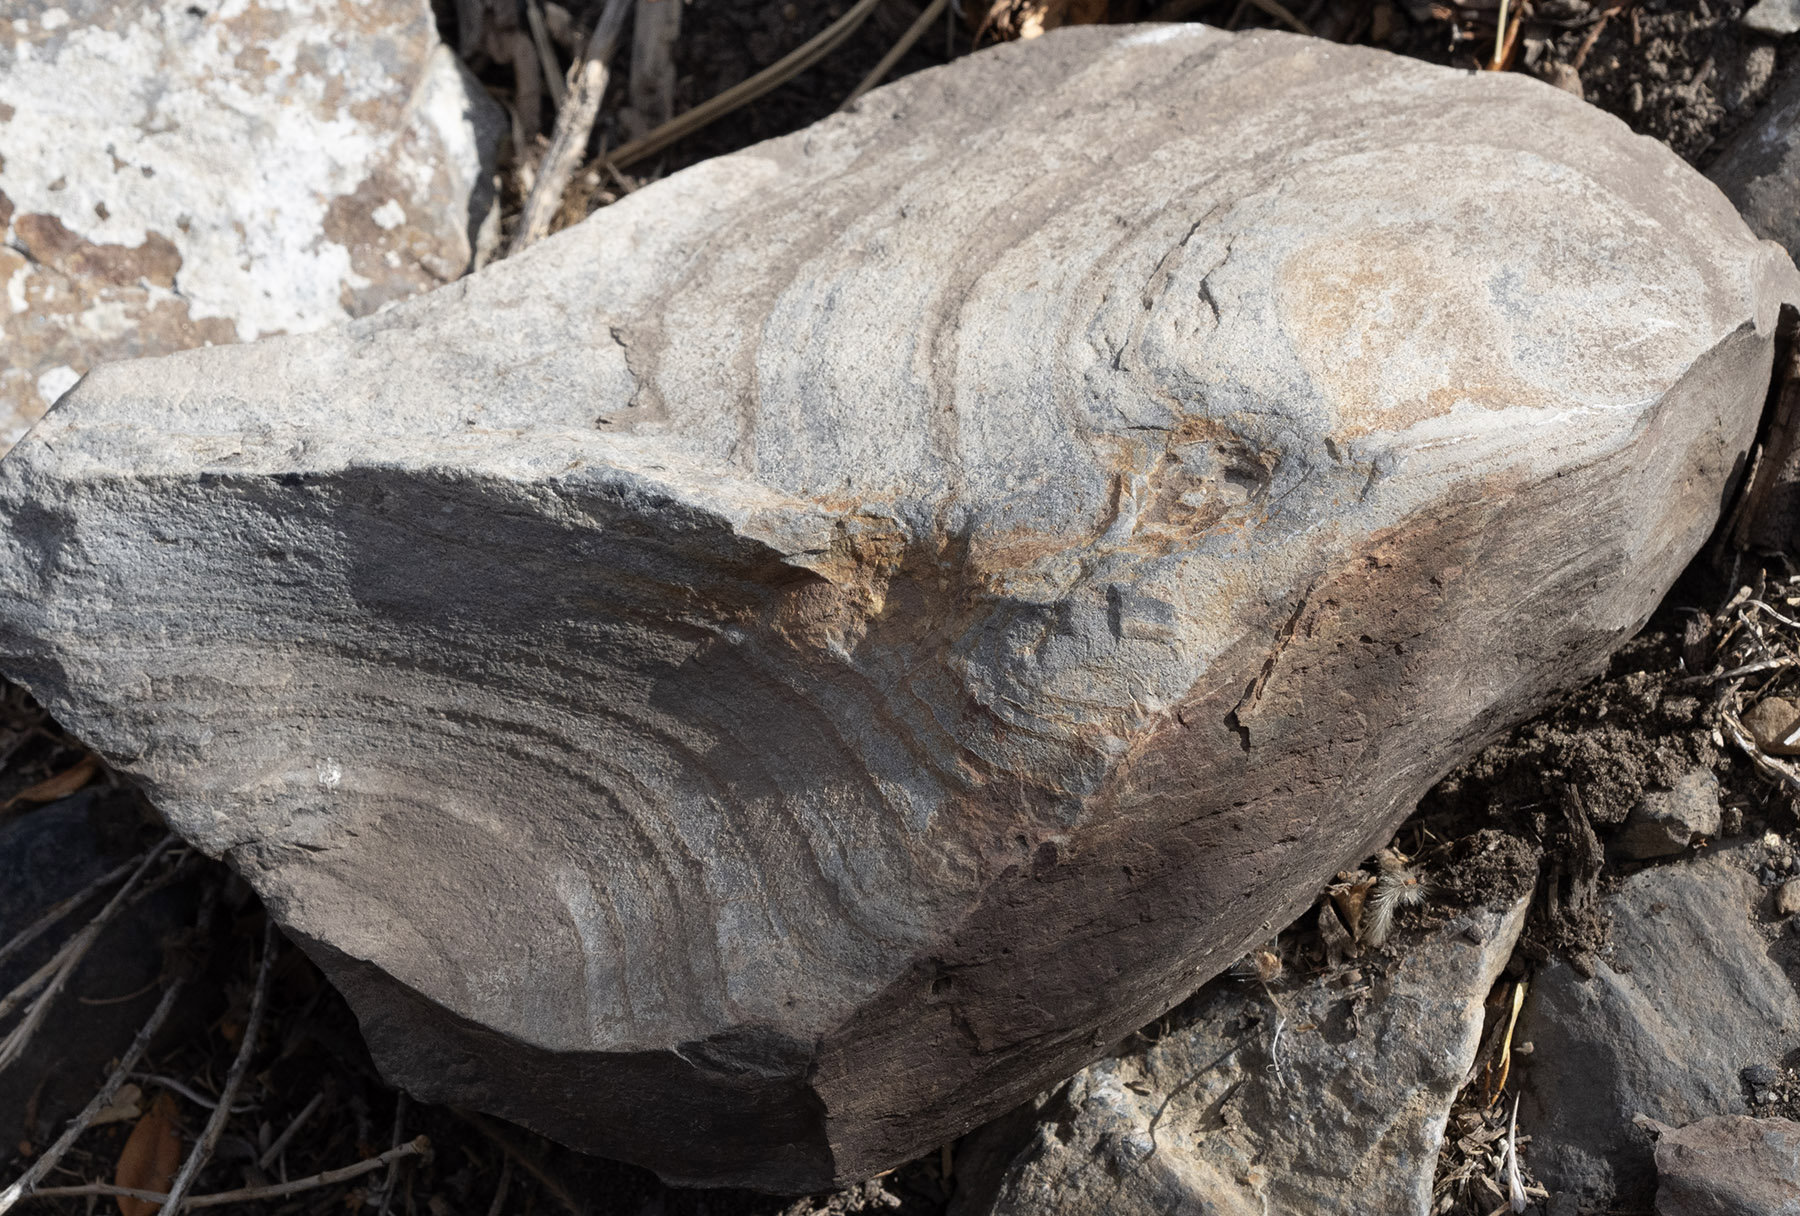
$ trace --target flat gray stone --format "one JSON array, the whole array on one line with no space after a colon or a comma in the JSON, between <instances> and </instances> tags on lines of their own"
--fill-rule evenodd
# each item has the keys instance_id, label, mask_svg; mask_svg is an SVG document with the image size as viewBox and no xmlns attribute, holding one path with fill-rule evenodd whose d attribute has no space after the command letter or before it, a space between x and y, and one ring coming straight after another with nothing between
<instances>
[{"instance_id":1,"label":"flat gray stone","mask_svg":"<svg viewBox=\"0 0 1800 1216\"><path fill-rule=\"evenodd\" d=\"M1658 1180L1656 1206L1657 1216L1800 1216L1800 1125L1786 1119L1720 1116L1704 1119L1679 1129L1663 1128L1656 1138L1655 1157Z\"/></svg>"},{"instance_id":2,"label":"flat gray stone","mask_svg":"<svg viewBox=\"0 0 1800 1216\"><path fill-rule=\"evenodd\" d=\"M493 199L492 175L505 115L439 39L428 0L271 0L225 5L174 0L8 0L0 27L0 409L0 456L90 367L109 361L321 328L456 278L469 269L478 228Z\"/></svg>"},{"instance_id":3,"label":"flat gray stone","mask_svg":"<svg viewBox=\"0 0 1800 1216\"><path fill-rule=\"evenodd\" d=\"M1800 1044L1800 999L1749 918L1762 893L1755 881L1724 860L1712 858L1647 869L1627 879L1604 903L1613 920L1610 950L1597 961L1593 978L1585 980L1563 961L1541 969L1521 1019L1519 1036L1536 1044L1525 1068L1518 1125L1533 1137L1527 1164L1551 1190L1572 1192L1591 1205L1647 1206L1657 1185L1651 1137L1632 1121L1640 1115L1675 1127L1713 1116L1747 1113L1741 1074L1749 1066L1778 1064Z\"/></svg>"},{"instance_id":4,"label":"flat gray stone","mask_svg":"<svg viewBox=\"0 0 1800 1216\"><path fill-rule=\"evenodd\" d=\"M952 1216L1163 1216L1167 1213L1257 1216L1261 1213L1363 1212L1423 1216L1431 1209L1433 1175L1451 1107L1474 1062L1483 1029L1485 999L1511 953L1528 910L1528 896L1507 908L1466 913L1422 937L1399 940L1393 963L1370 962L1346 988L1343 971L1296 986L1214 980L1147 1049L1089 1066L1039 1112L1035 1125L977 1133L1011 1140L1010 1159L991 1199L960 1199ZM965 1141L964 1149L978 1160L994 1148Z\"/></svg>"},{"instance_id":5,"label":"flat gray stone","mask_svg":"<svg viewBox=\"0 0 1800 1216\"><path fill-rule=\"evenodd\" d=\"M491 1110L682 1180L805 1190L873 1174L1016 1106L1159 1014L1304 908L1330 875L1372 853L1439 775L1559 686L1592 672L1643 621L1708 533L1758 424L1780 304L1800 296L1794 266L1671 152L1556 89L1512 75L1458 73L1363 48L1193 26L1072 28L912 76L813 128L662 180L514 260L340 329L96 370L0 466L0 666L145 787L184 836L234 863L350 995L385 1072L423 1097Z\"/></svg>"}]
</instances>

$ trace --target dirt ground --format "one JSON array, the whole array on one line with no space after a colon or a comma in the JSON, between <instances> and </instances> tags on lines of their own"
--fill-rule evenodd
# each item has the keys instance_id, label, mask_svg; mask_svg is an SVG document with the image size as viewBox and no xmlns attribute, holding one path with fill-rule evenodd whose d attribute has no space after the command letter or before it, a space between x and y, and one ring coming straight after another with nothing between
<instances>
[{"instance_id":1,"label":"dirt ground","mask_svg":"<svg viewBox=\"0 0 1800 1216\"><path fill-rule=\"evenodd\" d=\"M1455 908L1539 884L1547 855L1571 854L1568 790L1576 788L1602 848L1641 795L1696 764L1715 770L1726 793L1725 837L1777 836L1800 847L1794 797L1758 769L1718 731L1721 686L1694 678L1763 647L1789 647L1800 633L1766 621L1743 629L1743 605L1722 612L1742 586L1780 613L1791 612L1785 564L1765 568L1710 551L1695 562L1642 634L1619 652L1606 673L1508 734L1435 787L1395 842L1427 865L1434 891L1425 906L1402 913L1404 923L1449 916ZM592 1216L736 1216L838 1212L941 1213L956 1182L937 1153L852 1191L798 1200L667 1188L646 1171L573 1153L519 1128L469 1114L404 1102L375 1072L348 1008L297 949L281 949L271 973L267 1012L242 1096L254 1107L232 1117L195 1194L300 1177L374 1155L423 1132L435 1147L430 1160L406 1159L384 1197L386 1170L284 1199L223 1208L285 1216L327 1212L459 1216L569 1212ZM1538 0L1512 30L1507 65L1568 86L1701 167L1752 113L1800 42L1753 34L1740 25L1740 3ZM263 929L255 899L219 867L192 858L181 875L220 909L207 935L171 943L168 969L193 972L202 1000L154 1045L145 1071L180 1080L200 1098L217 1093L244 1037ZM819 66L617 178L593 164L576 181L562 219L569 223L659 175L806 125L832 111L922 10L913 0L889 0ZM677 50L677 113L774 63L839 17L848 4L811 0L690 0ZM1297 20L1322 33L1471 69L1493 57L1499 0L1461 7L1421 0L1304 0L1291 6ZM15 690L0 689L0 802L81 765L85 752ZM91 1130L51 1182L111 1179L141 1115ZM1527 931L1526 954L1589 956L1604 943L1607 926L1594 916L1535 917ZM936 25L896 68L895 76L969 53L987 0L964 0L973 11ZM1160 11L1237 26L1274 24L1259 6L1237 0L1114 5L1111 16L1155 16ZM39 1111L32 1097L21 1142L0 1147L4 1178L16 1176L54 1135L64 1112ZM476 57L471 65L500 101L513 101L511 69ZM1793 670L1776 670L1734 690L1743 699L1800 686ZM187 1144L209 1114L202 1102L182 1097L173 1116ZM68 1216L112 1209L113 1199L70 1198L33 1204ZM1777 1113L1800 1117L1800 1074L1776 1080ZM604 146L615 146L622 79L614 83L597 133ZM1604 889L1635 865L1614 860L1590 874L1568 876ZM533 159L543 132L519 132L510 173ZM259 1164L271 1142L312 1106L273 1165ZM1286 939L1299 960L1317 956L1318 944L1297 928ZM568 5L578 31L593 21L598 3ZM446 39L456 46L456 5L439 6ZM1771 889L1790 873L1774 863L1758 878ZM140 805L140 821L150 833L154 814Z\"/></svg>"}]
</instances>

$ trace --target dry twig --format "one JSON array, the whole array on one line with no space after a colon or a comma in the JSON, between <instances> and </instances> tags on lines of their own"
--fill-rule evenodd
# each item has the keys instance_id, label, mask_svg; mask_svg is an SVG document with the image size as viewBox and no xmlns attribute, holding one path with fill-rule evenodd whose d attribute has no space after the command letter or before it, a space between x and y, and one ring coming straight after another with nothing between
<instances>
[{"instance_id":1,"label":"dry twig","mask_svg":"<svg viewBox=\"0 0 1800 1216\"><path fill-rule=\"evenodd\" d=\"M259 1157L257 1162L258 1168L266 1170L277 1160L300 1128L323 1105L325 1094L321 1092L316 1094L290 1122L286 1128Z\"/></svg>"},{"instance_id":2,"label":"dry twig","mask_svg":"<svg viewBox=\"0 0 1800 1216\"><path fill-rule=\"evenodd\" d=\"M398 1179L399 1159L397 1158L389 1164L383 1186L376 1216L387 1216ZM392 1144L397 1148L401 1141L407 1097L403 1090L397 1092L392 1131Z\"/></svg>"},{"instance_id":3,"label":"dry twig","mask_svg":"<svg viewBox=\"0 0 1800 1216\"><path fill-rule=\"evenodd\" d=\"M839 109L848 108L864 94L878 85L892 69L913 47L948 6L948 0L932 0L931 4L926 8L876 65L851 92Z\"/></svg>"},{"instance_id":4,"label":"dry twig","mask_svg":"<svg viewBox=\"0 0 1800 1216\"><path fill-rule=\"evenodd\" d=\"M170 1091L209 1111L216 1109L218 1105L218 1100L201 1093L177 1078L161 1074L142 1073L134 1075L133 1080L145 1082ZM246 1103L233 1106L232 1114L246 1113L256 1109L256 1103Z\"/></svg>"},{"instance_id":5,"label":"dry twig","mask_svg":"<svg viewBox=\"0 0 1800 1216\"><path fill-rule=\"evenodd\" d=\"M641 134L672 119L676 79L673 49L679 35L683 0L637 0L634 22L629 85L630 112L635 126L627 131L631 136Z\"/></svg>"},{"instance_id":6,"label":"dry twig","mask_svg":"<svg viewBox=\"0 0 1800 1216\"><path fill-rule=\"evenodd\" d=\"M0 1003L0 1017L4 1015L33 992L37 992L24 1017L0 1043L0 1070L18 1059L44 1019L49 1008L100 935L117 913L151 867L174 843L174 835L167 835L146 854L120 888L93 918L57 952L49 962Z\"/></svg>"},{"instance_id":7,"label":"dry twig","mask_svg":"<svg viewBox=\"0 0 1800 1216\"><path fill-rule=\"evenodd\" d=\"M100 890L125 876L140 861L131 859L89 883L86 887L58 903L0 947L0 963L4 962L33 941Z\"/></svg>"},{"instance_id":8,"label":"dry twig","mask_svg":"<svg viewBox=\"0 0 1800 1216\"><path fill-rule=\"evenodd\" d=\"M554 108L560 113L565 103L566 95L566 85L558 68L558 63L545 20L540 0L527 0L526 11L530 34Z\"/></svg>"},{"instance_id":9,"label":"dry twig","mask_svg":"<svg viewBox=\"0 0 1800 1216\"><path fill-rule=\"evenodd\" d=\"M103 1085L52 1144L44 1150L23 1175L0 1194L0 1214L5 1213L21 1199L30 1197L36 1184L54 1168L79 1138L112 1103L168 1017L187 982L188 974L178 972ZM201 900L195 931L203 939L211 926L217 894L216 888Z\"/></svg>"},{"instance_id":10,"label":"dry twig","mask_svg":"<svg viewBox=\"0 0 1800 1216\"><path fill-rule=\"evenodd\" d=\"M513 1161L511 1157L502 1153L502 1166L495 1193L488 1211L488 1216L501 1216L510 1185Z\"/></svg>"},{"instance_id":11,"label":"dry twig","mask_svg":"<svg viewBox=\"0 0 1800 1216\"><path fill-rule=\"evenodd\" d=\"M288 1182L195 1196L186 1199L183 1206L195 1209L284 1197L363 1176L404 1157L430 1156L429 1138L422 1135L411 1141L354 1164ZM31 1194L35 1198L106 1196L130 1197L164 1205L164 1213L169 1211L170 1195L103 1184L91 1183L81 1185L40 1189Z\"/></svg>"},{"instance_id":12,"label":"dry twig","mask_svg":"<svg viewBox=\"0 0 1800 1216\"><path fill-rule=\"evenodd\" d=\"M178 1216L187 1192L198 1173L210 1157L231 1115L232 1103L248 1069L249 1061L255 1049L267 1000L270 976L278 938L272 918L265 920L262 956L239 1049L222 1086L217 1105L209 1117L202 1132L162 1203L162 1216Z\"/></svg>"},{"instance_id":13,"label":"dry twig","mask_svg":"<svg viewBox=\"0 0 1800 1216\"><path fill-rule=\"evenodd\" d=\"M575 75L573 92L558 112L550 145L543 157L508 250L509 256L516 254L547 234L588 144L609 77L608 65L617 47L631 0L608 0L587 43Z\"/></svg>"},{"instance_id":14,"label":"dry twig","mask_svg":"<svg viewBox=\"0 0 1800 1216\"><path fill-rule=\"evenodd\" d=\"M874 10L880 0L858 0L855 4L822 32L774 64L737 85L694 107L638 139L625 143L605 157L611 164L621 168L656 153L738 108L764 95L820 61L850 36Z\"/></svg>"},{"instance_id":15,"label":"dry twig","mask_svg":"<svg viewBox=\"0 0 1800 1216\"><path fill-rule=\"evenodd\" d=\"M470 1112L448 1107L453 1115L477 1129L529 1174L573 1216L586 1216L583 1207L566 1185L547 1171L522 1148L485 1118Z\"/></svg>"},{"instance_id":16,"label":"dry twig","mask_svg":"<svg viewBox=\"0 0 1800 1216\"><path fill-rule=\"evenodd\" d=\"M1276 0L1250 0L1251 4L1273 19L1287 26L1296 32L1311 37L1314 33L1309 26Z\"/></svg>"},{"instance_id":17,"label":"dry twig","mask_svg":"<svg viewBox=\"0 0 1800 1216\"><path fill-rule=\"evenodd\" d=\"M1735 712L1728 707L1721 707L1719 713L1721 726L1729 739L1748 757L1759 772L1785 786L1791 794L1800 795L1800 770L1763 752L1742 724Z\"/></svg>"},{"instance_id":18,"label":"dry twig","mask_svg":"<svg viewBox=\"0 0 1800 1216\"><path fill-rule=\"evenodd\" d=\"M51 1171L98 1115L109 1106L171 1011L184 986L185 977L177 977L169 986L106 1082L70 1123L61 1136L45 1150L22 1176L0 1193L0 1214L7 1212L21 1199L31 1195L37 1182Z\"/></svg>"}]
</instances>

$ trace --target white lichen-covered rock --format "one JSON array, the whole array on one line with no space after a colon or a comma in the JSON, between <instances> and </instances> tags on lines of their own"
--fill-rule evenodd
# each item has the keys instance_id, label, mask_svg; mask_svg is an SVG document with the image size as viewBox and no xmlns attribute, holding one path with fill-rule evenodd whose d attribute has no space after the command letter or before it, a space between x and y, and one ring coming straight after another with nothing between
<instances>
[{"instance_id":1,"label":"white lichen-covered rock","mask_svg":"<svg viewBox=\"0 0 1800 1216\"><path fill-rule=\"evenodd\" d=\"M93 365L126 358L321 328L456 278L470 268L474 239L492 198L491 174L504 116L438 39L427 0L11 0L0 26L0 279L0 455Z\"/></svg>"},{"instance_id":2,"label":"white lichen-covered rock","mask_svg":"<svg viewBox=\"0 0 1800 1216\"><path fill-rule=\"evenodd\" d=\"M1070 29L908 78L809 130L676 174L481 275L337 330L99 369L0 465L0 666L145 787L183 835L236 864L347 992L387 1073L427 1097L484 1108L683 1179L800 1190L879 1171L1013 1106L1172 1004L1310 902L1324 877L1373 851L1437 775L1635 630L1709 531L1758 423L1779 309L1800 287L1786 253L1754 238L1718 191L1663 148L1561 92L1516 76L1462 73L1302 38L1179 27Z\"/></svg>"}]
</instances>

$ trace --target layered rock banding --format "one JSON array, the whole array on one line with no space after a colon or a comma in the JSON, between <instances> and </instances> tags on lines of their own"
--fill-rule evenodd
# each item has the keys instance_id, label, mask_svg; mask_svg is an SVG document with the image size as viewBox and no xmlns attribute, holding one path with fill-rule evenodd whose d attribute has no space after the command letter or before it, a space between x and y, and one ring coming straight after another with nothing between
<instances>
[{"instance_id":1,"label":"layered rock banding","mask_svg":"<svg viewBox=\"0 0 1800 1216\"><path fill-rule=\"evenodd\" d=\"M491 1110L681 1180L803 1190L874 1173L984 1121L1087 1062L1300 912L1329 875L1373 851L1436 776L1634 631L1712 526L1757 425L1779 308L1800 293L1793 265L1668 151L1558 91L1516 76L1464 74L1298 37L1180 27L1071 29L908 78L813 128L677 174L475 278L337 330L96 370L0 466L0 666L144 787L185 837L233 862L350 996L385 1072L421 1096Z\"/></svg>"}]
</instances>

